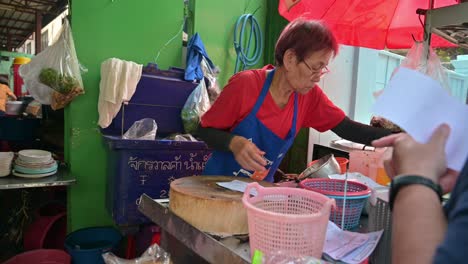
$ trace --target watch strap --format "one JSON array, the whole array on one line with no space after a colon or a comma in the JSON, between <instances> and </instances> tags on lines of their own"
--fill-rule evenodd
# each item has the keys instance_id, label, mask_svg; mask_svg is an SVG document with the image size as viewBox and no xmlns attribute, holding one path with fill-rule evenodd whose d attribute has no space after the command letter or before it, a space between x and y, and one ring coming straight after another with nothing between
<instances>
[{"instance_id":1,"label":"watch strap","mask_svg":"<svg viewBox=\"0 0 468 264\"><path fill-rule=\"evenodd\" d=\"M425 177L420 176L416 175L406 175L397 177L392 180L390 188L389 201L390 210L392 211L394 202L398 193L403 187L415 184L423 185L431 189L436 192L441 202L442 200L442 189L440 185L435 183L431 180Z\"/></svg>"}]
</instances>

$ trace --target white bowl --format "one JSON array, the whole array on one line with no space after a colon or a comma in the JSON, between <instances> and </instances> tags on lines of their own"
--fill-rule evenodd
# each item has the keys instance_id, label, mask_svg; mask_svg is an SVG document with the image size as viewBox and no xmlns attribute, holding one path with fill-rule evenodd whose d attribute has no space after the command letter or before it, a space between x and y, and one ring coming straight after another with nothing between
<instances>
[{"instance_id":1,"label":"white bowl","mask_svg":"<svg viewBox=\"0 0 468 264\"><path fill-rule=\"evenodd\" d=\"M30 149L26 149L28 150L22 150L18 152L18 156L22 161L32 163L45 163L49 161L53 158L50 152L42 150Z\"/></svg>"}]
</instances>

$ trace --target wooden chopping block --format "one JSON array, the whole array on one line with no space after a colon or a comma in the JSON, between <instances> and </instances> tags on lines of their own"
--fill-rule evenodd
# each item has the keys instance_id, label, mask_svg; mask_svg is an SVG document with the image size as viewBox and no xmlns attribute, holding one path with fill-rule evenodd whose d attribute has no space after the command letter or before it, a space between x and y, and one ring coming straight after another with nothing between
<instances>
[{"instance_id":1,"label":"wooden chopping block","mask_svg":"<svg viewBox=\"0 0 468 264\"><path fill-rule=\"evenodd\" d=\"M198 229L205 232L221 236L227 236L244 234L248 234L247 212L243 205L242 200L243 193L227 189L217 185L216 182L229 182L234 180L238 180L246 182L253 182L251 178L226 176L194 176L177 179L173 181L170 186L170 195L169 208L174 213ZM264 182L259 182L259 184L265 187L273 187L274 183Z\"/></svg>"}]
</instances>

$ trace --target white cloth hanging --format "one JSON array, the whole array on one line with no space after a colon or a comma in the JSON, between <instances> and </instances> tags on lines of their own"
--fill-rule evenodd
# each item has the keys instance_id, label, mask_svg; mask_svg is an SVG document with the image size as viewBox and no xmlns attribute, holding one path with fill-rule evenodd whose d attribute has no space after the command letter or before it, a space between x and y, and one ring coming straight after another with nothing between
<instances>
[{"instance_id":1,"label":"white cloth hanging","mask_svg":"<svg viewBox=\"0 0 468 264\"><path fill-rule=\"evenodd\" d=\"M109 126L114 118L118 113L123 102L129 101L133 95L136 89L136 87L141 77L143 65L128 61L121 60L116 58L111 58L104 61L101 65L101 72L100 91L98 103L99 120L98 123L101 128L105 128Z\"/></svg>"}]
</instances>

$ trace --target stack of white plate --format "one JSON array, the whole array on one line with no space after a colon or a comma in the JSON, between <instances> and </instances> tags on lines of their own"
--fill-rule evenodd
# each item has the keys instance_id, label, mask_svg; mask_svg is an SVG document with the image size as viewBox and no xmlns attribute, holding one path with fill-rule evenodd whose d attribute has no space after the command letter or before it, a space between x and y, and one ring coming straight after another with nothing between
<instances>
[{"instance_id":1,"label":"stack of white plate","mask_svg":"<svg viewBox=\"0 0 468 264\"><path fill-rule=\"evenodd\" d=\"M12 152L0 152L0 177L8 176L10 174L11 170L11 165L14 155L14 153Z\"/></svg>"},{"instance_id":2,"label":"stack of white plate","mask_svg":"<svg viewBox=\"0 0 468 264\"><path fill-rule=\"evenodd\" d=\"M50 152L42 150L28 149L30 150L22 150L18 152L18 157L14 163L14 168L13 175L20 177L29 178L39 178L52 175L56 173L58 166L56 161L52 158L52 154Z\"/></svg>"}]
</instances>

